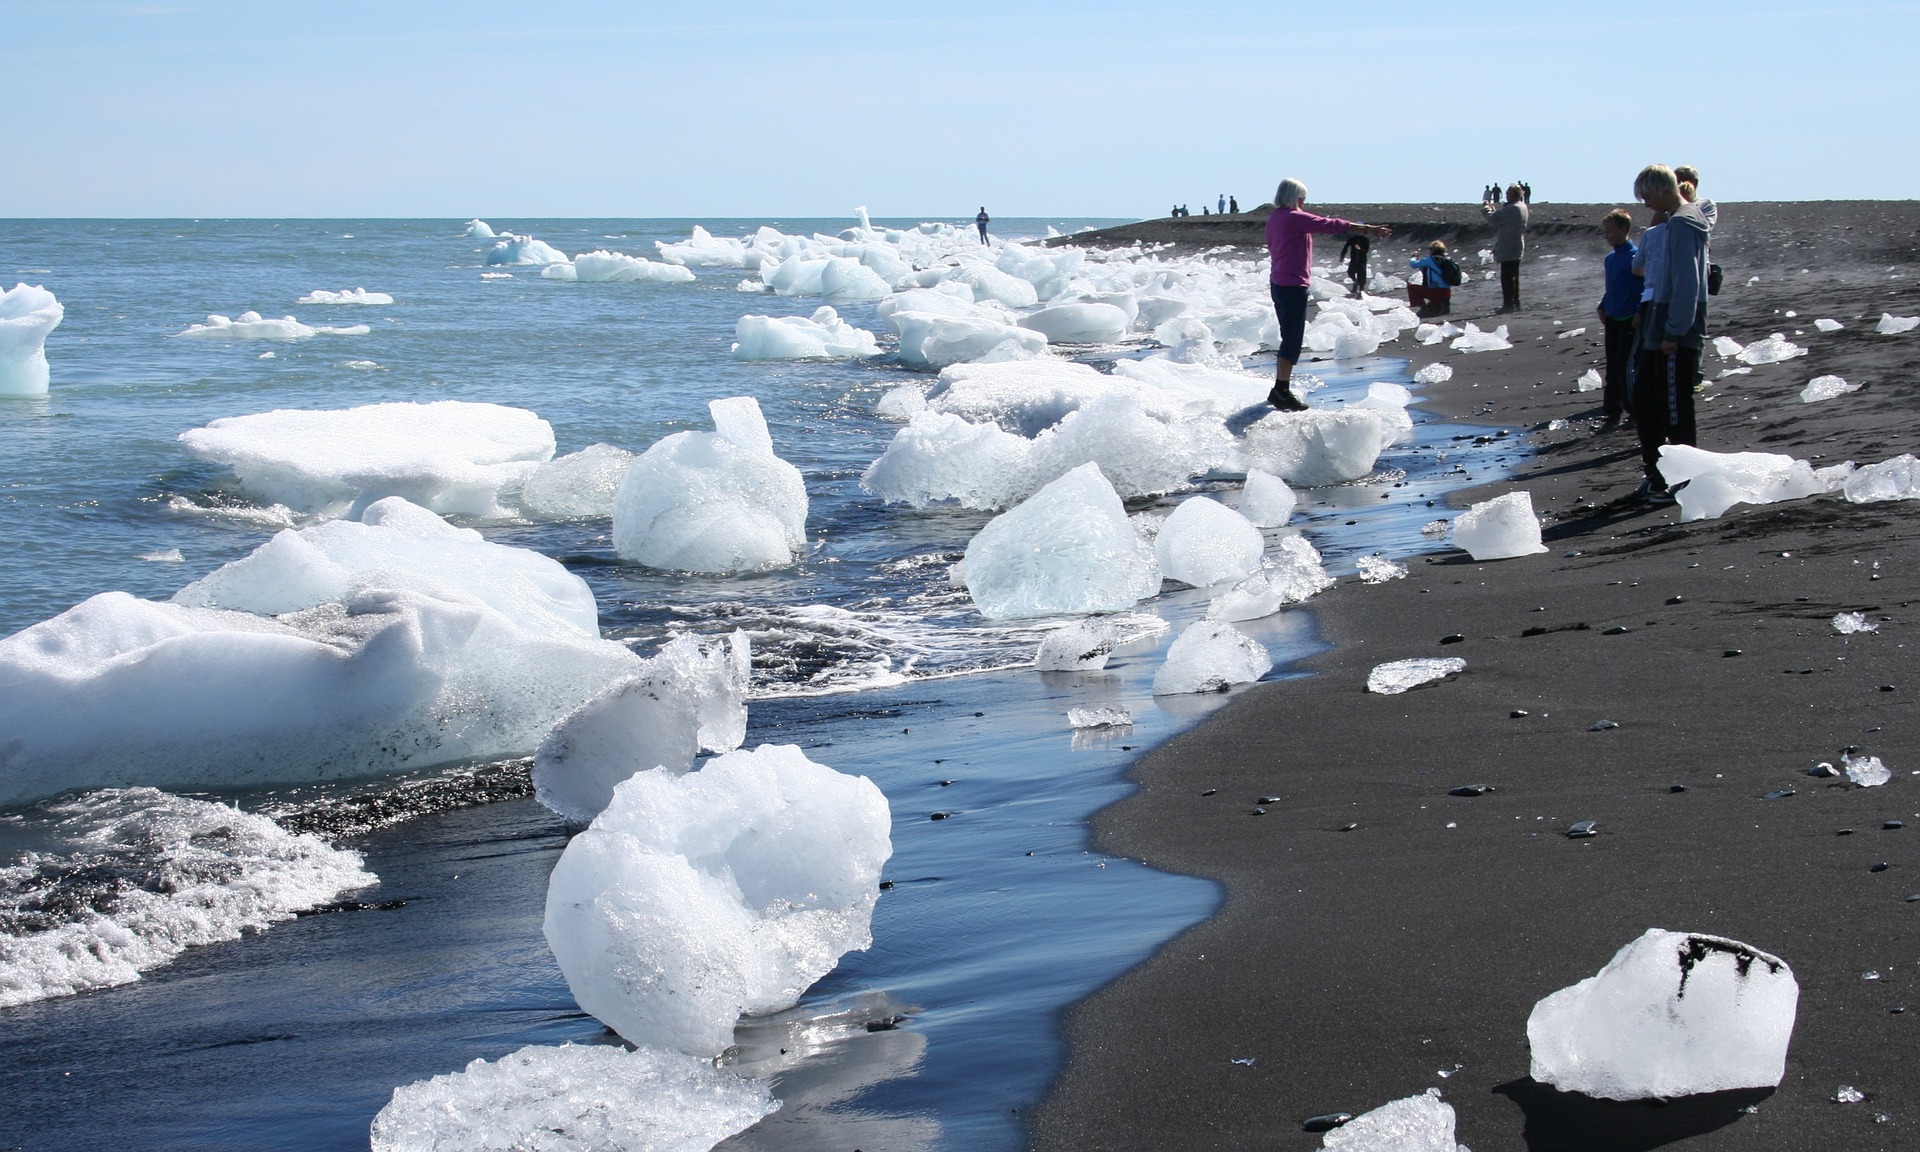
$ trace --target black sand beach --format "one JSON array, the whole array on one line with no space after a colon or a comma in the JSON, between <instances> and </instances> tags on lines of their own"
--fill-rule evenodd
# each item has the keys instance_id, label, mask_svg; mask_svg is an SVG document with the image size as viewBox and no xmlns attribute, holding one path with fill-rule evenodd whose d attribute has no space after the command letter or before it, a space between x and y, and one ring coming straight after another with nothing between
<instances>
[{"instance_id":1,"label":"black sand beach","mask_svg":"<svg viewBox=\"0 0 1920 1152\"><path fill-rule=\"evenodd\" d=\"M1920 618L1920 506L1818 497L1682 524L1679 509L1624 502L1640 478L1632 430L1597 435L1599 392L1576 393L1573 380L1598 360L1602 206L1535 204L1520 314L1493 318L1497 285L1479 279L1456 293L1454 322L1509 323L1513 350L1469 355L1420 348L1413 361L1451 363L1453 380L1423 389L1422 407L1523 435L1536 451L1515 476L1467 498L1527 490L1544 523L1548 554L1480 564L1451 549L1414 561L1407 578L1376 586L1347 581L1310 602L1330 650L1308 662L1309 677L1255 687L1211 720L1146 755L1132 773L1141 789L1097 819L1100 848L1224 883L1223 910L1071 1013L1068 1066L1033 1124L1040 1149L1315 1149L1300 1121L1321 1112L1366 1110L1437 1086L1458 1112L1458 1141L1474 1149L1864 1149L1920 1146L1920 919L1920 678L1906 643ZM1728 287L1711 305L1709 331L1746 343L1782 331L1812 353L1721 380L1711 351L1698 407L1700 446L1867 464L1915 449L1920 334L1875 335L1880 313L1920 313L1920 204L1878 203L1723 204L1713 247ZM1729 935L1787 960L1802 990L1786 1075L1778 1088L1653 1104L1601 1104L1532 1083L1524 1024L1538 999L1588 976L1648 927ZM1398 226L1375 256L1397 271L1417 240L1444 235L1477 276L1474 207L1308 205L1314 210ZM1464 674L1400 696L1365 694L1367 671L1388 659L1462 656ZM1894 780L1871 790L1805 774L1852 744L1882 757ZM1215 245L1236 217L1131 225L1141 239ZM1828 402L1802 404L1799 389L1828 372L1867 387ZM1829 624L1838 611L1864 611L1880 631L1846 638ZM1591 840L1563 835L1578 820L1599 821ZM1866 1093L1862 1103L1834 1103L1842 1084ZM1467 783L1495 787L1477 798L1447 795ZM1818 316L1847 326L1822 336Z\"/></svg>"}]
</instances>

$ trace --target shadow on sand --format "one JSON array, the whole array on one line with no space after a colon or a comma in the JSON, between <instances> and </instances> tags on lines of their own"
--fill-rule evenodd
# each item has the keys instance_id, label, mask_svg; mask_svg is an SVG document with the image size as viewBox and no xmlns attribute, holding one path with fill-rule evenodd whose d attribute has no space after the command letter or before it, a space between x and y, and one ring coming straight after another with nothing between
<instances>
[{"instance_id":1,"label":"shadow on sand","mask_svg":"<svg viewBox=\"0 0 1920 1152\"><path fill-rule=\"evenodd\" d=\"M1722 1128L1738 1120L1746 1110L1773 1095L1773 1088L1743 1089L1696 1095L1670 1101L1612 1101L1558 1090L1527 1077L1494 1087L1493 1093L1510 1098L1525 1114L1524 1138L1529 1152L1644 1152Z\"/></svg>"}]
</instances>

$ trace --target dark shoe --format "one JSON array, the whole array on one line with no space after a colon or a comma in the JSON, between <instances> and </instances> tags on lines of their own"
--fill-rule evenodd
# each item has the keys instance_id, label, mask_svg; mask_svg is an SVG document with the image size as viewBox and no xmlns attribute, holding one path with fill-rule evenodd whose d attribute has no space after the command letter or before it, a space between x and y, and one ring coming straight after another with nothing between
<instances>
[{"instance_id":1,"label":"dark shoe","mask_svg":"<svg viewBox=\"0 0 1920 1152\"><path fill-rule=\"evenodd\" d=\"M1268 398L1268 403L1278 410L1285 411L1305 411L1309 406L1292 393L1289 387L1277 384L1271 391Z\"/></svg>"},{"instance_id":2,"label":"dark shoe","mask_svg":"<svg viewBox=\"0 0 1920 1152\"><path fill-rule=\"evenodd\" d=\"M1660 504L1670 504L1675 501L1667 487L1655 485L1651 478L1646 478L1629 498L1633 502Z\"/></svg>"},{"instance_id":3,"label":"dark shoe","mask_svg":"<svg viewBox=\"0 0 1920 1152\"><path fill-rule=\"evenodd\" d=\"M1677 503L1677 499L1670 489L1655 489L1650 492L1647 498L1647 503L1651 506L1670 506Z\"/></svg>"},{"instance_id":4,"label":"dark shoe","mask_svg":"<svg viewBox=\"0 0 1920 1152\"><path fill-rule=\"evenodd\" d=\"M1596 431L1596 435L1608 434L1618 430L1621 424L1621 419L1618 415L1606 417Z\"/></svg>"}]
</instances>

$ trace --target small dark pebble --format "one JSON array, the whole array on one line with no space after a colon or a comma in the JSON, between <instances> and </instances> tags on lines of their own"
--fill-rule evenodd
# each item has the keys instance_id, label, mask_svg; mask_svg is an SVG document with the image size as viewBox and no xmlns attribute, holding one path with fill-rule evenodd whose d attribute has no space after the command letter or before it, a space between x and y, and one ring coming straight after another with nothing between
<instances>
[{"instance_id":1,"label":"small dark pebble","mask_svg":"<svg viewBox=\"0 0 1920 1152\"><path fill-rule=\"evenodd\" d=\"M1443 645L1452 644L1463 642L1465 638L1463 634L1455 634L1446 635L1440 639L1439 643Z\"/></svg>"},{"instance_id":2,"label":"small dark pebble","mask_svg":"<svg viewBox=\"0 0 1920 1152\"><path fill-rule=\"evenodd\" d=\"M1526 718L1530 715L1528 711L1520 709L1510 710L1510 719Z\"/></svg>"},{"instance_id":3,"label":"small dark pebble","mask_svg":"<svg viewBox=\"0 0 1920 1152\"><path fill-rule=\"evenodd\" d=\"M1872 873L1879 873L1888 870L1893 866L1889 863L1884 861L1879 861L1870 866L1869 871Z\"/></svg>"},{"instance_id":4,"label":"small dark pebble","mask_svg":"<svg viewBox=\"0 0 1920 1152\"><path fill-rule=\"evenodd\" d=\"M1742 650L1738 649L1725 649L1722 654L1723 658L1732 658L1742 655Z\"/></svg>"},{"instance_id":5,"label":"small dark pebble","mask_svg":"<svg viewBox=\"0 0 1920 1152\"><path fill-rule=\"evenodd\" d=\"M944 779L938 782L940 787L947 787L952 785L954 781L950 779Z\"/></svg>"},{"instance_id":6,"label":"small dark pebble","mask_svg":"<svg viewBox=\"0 0 1920 1152\"><path fill-rule=\"evenodd\" d=\"M894 1030L907 1019L905 1016L896 1015L866 1022L866 1030L871 1033Z\"/></svg>"},{"instance_id":7,"label":"small dark pebble","mask_svg":"<svg viewBox=\"0 0 1920 1152\"><path fill-rule=\"evenodd\" d=\"M1668 598L1665 602L1668 605L1674 605L1684 603L1686 599L1681 595L1675 595Z\"/></svg>"},{"instance_id":8,"label":"small dark pebble","mask_svg":"<svg viewBox=\"0 0 1920 1152\"><path fill-rule=\"evenodd\" d=\"M1276 804L1280 802L1281 798L1277 796L1262 796L1255 802L1260 805L1265 805Z\"/></svg>"},{"instance_id":9,"label":"small dark pebble","mask_svg":"<svg viewBox=\"0 0 1920 1152\"><path fill-rule=\"evenodd\" d=\"M1209 788L1201 792L1200 795L1204 797L1209 797L1217 794L1217 789Z\"/></svg>"},{"instance_id":10,"label":"small dark pebble","mask_svg":"<svg viewBox=\"0 0 1920 1152\"><path fill-rule=\"evenodd\" d=\"M1256 807L1251 810L1250 815L1261 816L1266 814L1266 810L1260 807Z\"/></svg>"},{"instance_id":11,"label":"small dark pebble","mask_svg":"<svg viewBox=\"0 0 1920 1152\"><path fill-rule=\"evenodd\" d=\"M1669 789L1670 793L1682 793L1688 790L1687 786L1682 784L1672 784Z\"/></svg>"},{"instance_id":12,"label":"small dark pebble","mask_svg":"<svg viewBox=\"0 0 1920 1152\"><path fill-rule=\"evenodd\" d=\"M1566 834L1569 838L1585 838L1597 835L1597 821L1591 820L1583 820L1575 823L1567 829Z\"/></svg>"},{"instance_id":13,"label":"small dark pebble","mask_svg":"<svg viewBox=\"0 0 1920 1152\"><path fill-rule=\"evenodd\" d=\"M984 717L986 712L982 711L976 711L973 715L976 717Z\"/></svg>"},{"instance_id":14,"label":"small dark pebble","mask_svg":"<svg viewBox=\"0 0 1920 1152\"><path fill-rule=\"evenodd\" d=\"M1896 1006L1889 1009L1889 1014L1893 1014L1895 1015L1902 1014L1907 1010L1902 1006Z\"/></svg>"},{"instance_id":15,"label":"small dark pebble","mask_svg":"<svg viewBox=\"0 0 1920 1152\"><path fill-rule=\"evenodd\" d=\"M1603 630L1603 635L1617 635L1629 633L1630 629L1624 626L1617 626Z\"/></svg>"},{"instance_id":16,"label":"small dark pebble","mask_svg":"<svg viewBox=\"0 0 1920 1152\"><path fill-rule=\"evenodd\" d=\"M1906 902L1920 902L1920 893L1912 894L1905 898Z\"/></svg>"},{"instance_id":17,"label":"small dark pebble","mask_svg":"<svg viewBox=\"0 0 1920 1152\"><path fill-rule=\"evenodd\" d=\"M1846 836L1854 834L1855 829L1849 828L1845 828L1837 830L1836 835L1841 836Z\"/></svg>"},{"instance_id":18,"label":"small dark pebble","mask_svg":"<svg viewBox=\"0 0 1920 1152\"><path fill-rule=\"evenodd\" d=\"M1495 790L1493 786L1477 784L1457 787L1450 790L1448 795L1459 797L1477 797Z\"/></svg>"},{"instance_id":19,"label":"small dark pebble","mask_svg":"<svg viewBox=\"0 0 1920 1152\"><path fill-rule=\"evenodd\" d=\"M1343 832L1348 832L1359 829L1359 825L1356 823L1351 823L1341 827L1339 830Z\"/></svg>"},{"instance_id":20,"label":"small dark pebble","mask_svg":"<svg viewBox=\"0 0 1920 1152\"><path fill-rule=\"evenodd\" d=\"M1589 725L1587 731L1592 732L1596 732L1614 729L1619 727L1618 723L1608 719L1601 719Z\"/></svg>"},{"instance_id":21,"label":"small dark pebble","mask_svg":"<svg viewBox=\"0 0 1920 1152\"><path fill-rule=\"evenodd\" d=\"M1784 789L1778 789L1767 792L1763 798L1769 800L1783 799L1792 797L1797 794L1795 789L1789 788Z\"/></svg>"},{"instance_id":22,"label":"small dark pebble","mask_svg":"<svg viewBox=\"0 0 1920 1152\"><path fill-rule=\"evenodd\" d=\"M1335 1112L1315 1116L1308 1118L1302 1122L1302 1129L1308 1132L1325 1132L1341 1126L1353 1119L1353 1114L1346 1112Z\"/></svg>"},{"instance_id":23,"label":"small dark pebble","mask_svg":"<svg viewBox=\"0 0 1920 1152\"><path fill-rule=\"evenodd\" d=\"M1833 767L1830 763L1820 762L1811 767L1807 771L1807 775L1818 778L1832 778L1840 775L1839 771Z\"/></svg>"},{"instance_id":24,"label":"small dark pebble","mask_svg":"<svg viewBox=\"0 0 1920 1152\"><path fill-rule=\"evenodd\" d=\"M1882 824L1883 830L1896 830L1904 827L1903 821L1899 820L1888 820Z\"/></svg>"},{"instance_id":25,"label":"small dark pebble","mask_svg":"<svg viewBox=\"0 0 1920 1152\"><path fill-rule=\"evenodd\" d=\"M1894 685L1881 685L1878 690L1882 692L1892 692L1896 690Z\"/></svg>"},{"instance_id":26,"label":"small dark pebble","mask_svg":"<svg viewBox=\"0 0 1920 1152\"><path fill-rule=\"evenodd\" d=\"M953 814L943 811L937 811L930 815L930 820L946 820Z\"/></svg>"},{"instance_id":27,"label":"small dark pebble","mask_svg":"<svg viewBox=\"0 0 1920 1152\"><path fill-rule=\"evenodd\" d=\"M1133 750L1133 746L1129 745L1122 745L1121 748L1123 750Z\"/></svg>"},{"instance_id":28,"label":"small dark pebble","mask_svg":"<svg viewBox=\"0 0 1920 1152\"><path fill-rule=\"evenodd\" d=\"M879 888L882 890L891 890L894 886L894 882L890 880L882 880L879 884Z\"/></svg>"}]
</instances>

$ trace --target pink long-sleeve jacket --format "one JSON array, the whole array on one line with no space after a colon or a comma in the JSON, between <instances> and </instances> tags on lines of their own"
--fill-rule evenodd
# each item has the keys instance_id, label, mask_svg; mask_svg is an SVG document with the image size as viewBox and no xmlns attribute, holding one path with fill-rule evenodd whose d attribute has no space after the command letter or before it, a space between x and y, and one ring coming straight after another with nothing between
<instances>
[{"instance_id":1,"label":"pink long-sleeve jacket","mask_svg":"<svg viewBox=\"0 0 1920 1152\"><path fill-rule=\"evenodd\" d=\"M1271 262L1270 283L1277 286L1306 287L1309 283L1312 260L1312 234L1342 233L1353 229L1354 223L1344 219L1318 216L1297 208L1275 208L1266 224L1266 240Z\"/></svg>"}]
</instances>

